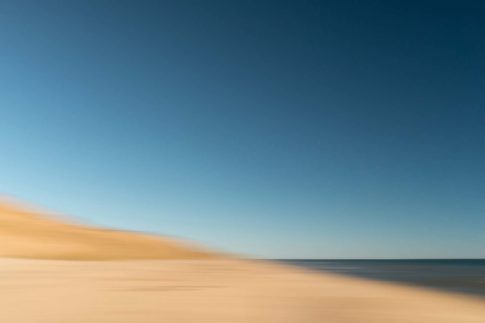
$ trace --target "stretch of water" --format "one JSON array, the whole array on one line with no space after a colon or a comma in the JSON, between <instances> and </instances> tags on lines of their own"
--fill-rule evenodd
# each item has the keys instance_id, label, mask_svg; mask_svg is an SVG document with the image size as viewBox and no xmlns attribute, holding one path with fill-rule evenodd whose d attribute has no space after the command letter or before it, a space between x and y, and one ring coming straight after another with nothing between
<instances>
[{"instance_id":1,"label":"stretch of water","mask_svg":"<svg viewBox=\"0 0 485 323\"><path fill-rule=\"evenodd\" d=\"M280 261L309 269L336 273L361 277L371 279L395 282L445 290L455 292L467 293L485 297L485 259L467 259L459 260L455 259L433 260L320 260L316 259L312 260L289 260L280 260Z\"/></svg>"}]
</instances>

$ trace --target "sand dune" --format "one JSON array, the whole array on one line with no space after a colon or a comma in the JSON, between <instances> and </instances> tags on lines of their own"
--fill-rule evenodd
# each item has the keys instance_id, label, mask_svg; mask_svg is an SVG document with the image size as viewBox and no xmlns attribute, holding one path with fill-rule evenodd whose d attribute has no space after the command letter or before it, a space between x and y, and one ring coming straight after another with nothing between
<instances>
[{"instance_id":1,"label":"sand dune","mask_svg":"<svg viewBox=\"0 0 485 323\"><path fill-rule=\"evenodd\" d=\"M91 260L140 259L162 259L207 258L215 255L201 249L168 239L160 237L120 231L106 230L73 224L65 223L52 217L30 209L24 206L3 200L0 204L0 257L50 259Z\"/></svg>"}]
</instances>

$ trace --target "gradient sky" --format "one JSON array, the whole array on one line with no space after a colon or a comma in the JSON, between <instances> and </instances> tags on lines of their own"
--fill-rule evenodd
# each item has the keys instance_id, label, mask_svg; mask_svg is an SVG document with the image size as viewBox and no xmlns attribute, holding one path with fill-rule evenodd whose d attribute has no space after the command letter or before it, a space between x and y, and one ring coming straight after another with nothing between
<instances>
[{"instance_id":1,"label":"gradient sky","mask_svg":"<svg viewBox=\"0 0 485 323\"><path fill-rule=\"evenodd\" d=\"M328 258L485 257L485 6L482 1L282 1L189 1L1 1L0 5L0 191L93 224L186 237L223 250L261 257L290 258Z\"/></svg>"}]
</instances>

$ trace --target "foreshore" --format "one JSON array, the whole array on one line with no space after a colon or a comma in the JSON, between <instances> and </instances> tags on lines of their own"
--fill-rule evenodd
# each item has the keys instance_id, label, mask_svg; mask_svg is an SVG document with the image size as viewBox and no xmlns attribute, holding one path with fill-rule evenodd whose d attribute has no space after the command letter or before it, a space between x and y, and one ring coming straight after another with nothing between
<instances>
[{"instance_id":1,"label":"foreshore","mask_svg":"<svg viewBox=\"0 0 485 323\"><path fill-rule=\"evenodd\" d=\"M239 322L276 323L435 323L485 323L485 300L477 298L329 274L312 272L268 262L230 259L196 260L89 261L77 261L14 259L0 258L0 302L2 306L0 313L0 322L17 323L134 323L176 322L223 323Z\"/></svg>"}]
</instances>

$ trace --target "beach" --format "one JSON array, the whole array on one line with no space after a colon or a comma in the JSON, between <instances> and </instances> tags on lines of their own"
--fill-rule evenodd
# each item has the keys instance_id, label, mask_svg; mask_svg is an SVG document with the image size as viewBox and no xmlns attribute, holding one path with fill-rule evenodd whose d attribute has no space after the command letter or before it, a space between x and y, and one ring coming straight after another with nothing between
<instances>
[{"instance_id":1,"label":"beach","mask_svg":"<svg viewBox=\"0 0 485 323\"><path fill-rule=\"evenodd\" d=\"M142 322L146 323L165 322L259 322L263 323L280 322L376 323L385 322L407 323L422 322L430 323L485 322L485 301L475 298L328 274L314 273L294 268L261 261L235 260L165 260L131 261L68 261L0 259L0 300L2 307L0 314L0 322L19 323L74 323L97 322L115 323Z\"/></svg>"},{"instance_id":2,"label":"beach","mask_svg":"<svg viewBox=\"0 0 485 323\"><path fill-rule=\"evenodd\" d=\"M328 272L317 272L275 262L237 258L169 238L130 232L110 230L67 222L55 215L10 202L3 202L0 208L0 322L17 323L127 323L138 322L149 323L172 322L224 323L241 322L268 323L448 323L485 323L485 302L483 298L441 292L345 276Z\"/></svg>"}]
</instances>

